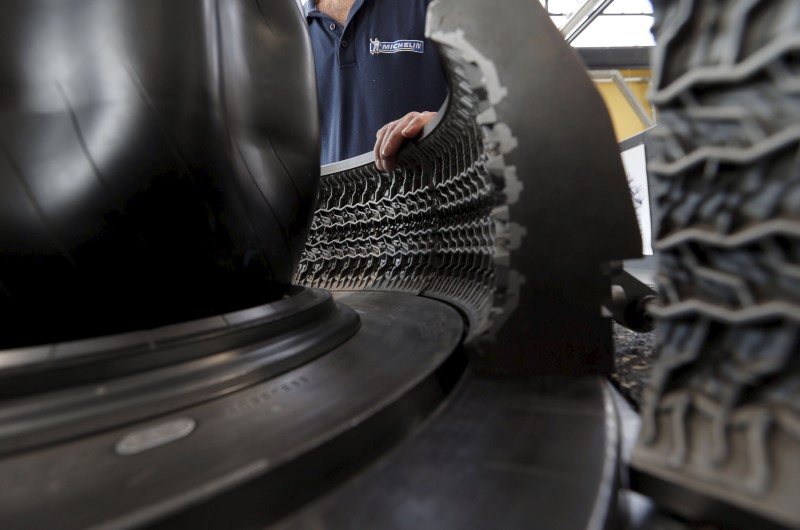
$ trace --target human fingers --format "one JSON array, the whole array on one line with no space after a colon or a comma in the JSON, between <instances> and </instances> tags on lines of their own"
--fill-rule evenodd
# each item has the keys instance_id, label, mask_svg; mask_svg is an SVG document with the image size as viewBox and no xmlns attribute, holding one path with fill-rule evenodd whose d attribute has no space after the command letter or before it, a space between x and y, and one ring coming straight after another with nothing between
<instances>
[{"instance_id":1,"label":"human fingers","mask_svg":"<svg viewBox=\"0 0 800 530\"><path fill-rule=\"evenodd\" d=\"M376 168L380 171L385 171L382 163L381 150L383 143L384 138L387 132L390 128L395 122L390 122L379 129L376 134L376 141L373 149Z\"/></svg>"},{"instance_id":2,"label":"human fingers","mask_svg":"<svg viewBox=\"0 0 800 530\"><path fill-rule=\"evenodd\" d=\"M381 163L385 171L392 171L396 166L396 156L406 138L404 137L402 133L414 119L418 113L414 112L407 115L389 125L386 132L382 140L382 145L380 149L380 155Z\"/></svg>"},{"instance_id":3,"label":"human fingers","mask_svg":"<svg viewBox=\"0 0 800 530\"><path fill-rule=\"evenodd\" d=\"M423 112L421 113L412 113L415 114L409 122L401 131L402 136L408 139L416 138L421 133L423 129L437 114L436 112Z\"/></svg>"}]
</instances>

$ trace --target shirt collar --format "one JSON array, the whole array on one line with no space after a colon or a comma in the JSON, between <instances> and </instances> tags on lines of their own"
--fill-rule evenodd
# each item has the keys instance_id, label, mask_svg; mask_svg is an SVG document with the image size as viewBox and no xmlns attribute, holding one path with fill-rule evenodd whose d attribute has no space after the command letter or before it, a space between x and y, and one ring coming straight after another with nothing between
<instances>
[{"instance_id":1,"label":"shirt collar","mask_svg":"<svg viewBox=\"0 0 800 530\"><path fill-rule=\"evenodd\" d=\"M316 4L316 0L306 0L303 5L306 17L317 15L321 12L317 8ZM357 12L361 7L364 3L364 0L355 0L352 10L353 13Z\"/></svg>"},{"instance_id":2,"label":"shirt collar","mask_svg":"<svg viewBox=\"0 0 800 530\"><path fill-rule=\"evenodd\" d=\"M303 5L304 10L307 17L311 15L319 12L316 6L316 0L307 0Z\"/></svg>"}]
</instances>

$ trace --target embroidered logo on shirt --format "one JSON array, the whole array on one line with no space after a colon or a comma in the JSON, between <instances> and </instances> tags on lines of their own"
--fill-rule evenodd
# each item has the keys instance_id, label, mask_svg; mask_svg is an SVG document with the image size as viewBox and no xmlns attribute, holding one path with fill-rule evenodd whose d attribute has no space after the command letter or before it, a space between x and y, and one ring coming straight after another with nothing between
<instances>
[{"instance_id":1,"label":"embroidered logo on shirt","mask_svg":"<svg viewBox=\"0 0 800 530\"><path fill-rule=\"evenodd\" d=\"M372 38L369 42L369 50L371 55L386 53L392 54L394 53L403 52L424 53L424 42L420 40L400 40L389 42L382 42L376 38Z\"/></svg>"}]
</instances>

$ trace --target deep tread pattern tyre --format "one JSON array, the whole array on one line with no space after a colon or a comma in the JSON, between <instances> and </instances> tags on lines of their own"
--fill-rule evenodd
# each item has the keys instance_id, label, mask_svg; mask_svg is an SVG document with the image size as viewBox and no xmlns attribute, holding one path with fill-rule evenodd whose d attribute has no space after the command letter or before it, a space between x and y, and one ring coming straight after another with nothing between
<instances>
[{"instance_id":1,"label":"deep tread pattern tyre","mask_svg":"<svg viewBox=\"0 0 800 530\"><path fill-rule=\"evenodd\" d=\"M800 505L796 500L800 481L800 267L800 2L747 0L727 1L666 0L655 3L657 43L653 99L658 108L660 125L653 134L654 160L651 165L656 247L660 257L659 283L663 304L657 312L660 354L644 396L643 427L632 462L638 471L728 507L728 515L739 509L771 522L800 528ZM684 504L684 515L703 518L709 515ZM721 521L726 527L744 524L731 519Z\"/></svg>"},{"instance_id":2,"label":"deep tread pattern tyre","mask_svg":"<svg viewBox=\"0 0 800 530\"><path fill-rule=\"evenodd\" d=\"M294 283L310 287L332 290L372 290L406 292L425 295L452 303L468 317L470 338L490 328L492 318L508 309L503 306L504 299L517 297L513 286L497 279L509 275L507 255L498 247L507 247L509 190L516 184L507 173L501 152L490 154L494 123L480 122L477 117L489 107L486 91L475 79L482 79L477 66L470 64L451 49L442 49L450 79L450 99L436 127L416 144L403 150L396 170L384 173L377 170L370 156L343 161L344 168L322 176L317 207L305 250Z\"/></svg>"}]
</instances>

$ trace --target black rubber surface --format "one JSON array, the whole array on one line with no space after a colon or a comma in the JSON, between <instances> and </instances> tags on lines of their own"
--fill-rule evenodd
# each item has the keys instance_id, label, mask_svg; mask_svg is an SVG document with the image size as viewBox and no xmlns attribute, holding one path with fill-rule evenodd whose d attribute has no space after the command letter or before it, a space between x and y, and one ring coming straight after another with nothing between
<instances>
[{"instance_id":1,"label":"black rubber surface","mask_svg":"<svg viewBox=\"0 0 800 530\"><path fill-rule=\"evenodd\" d=\"M304 243L318 180L318 130L313 66L303 18L292 1L219 0L215 2L144 0L16 0L4 3L0 26L0 316L3 328L0 348L35 345L155 327L251 307L279 299L287 291Z\"/></svg>"},{"instance_id":2,"label":"black rubber surface","mask_svg":"<svg viewBox=\"0 0 800 530\"><path fill-rule=\"evenodd\" d=\"M481 66L477 76L492 102L490 116L481 116L481 123L487 123L495 149L503 151L503 164L514 168L522 185L518 201L509 204L505 220L496 225L511 227L498 246L497 291L503 311L497 317L490 339L475 341L479 354L474 357L476 369L497 374L564 374L611 373L613 369L611 326L599 309L610 293L610 282L602 267L609 261L641 256L641 244L633 207L607 110L575 52L564 40L539 2L528 0L505 1L501 7L483 0L438 0L429 11L429 32L445 53ZM505 143L517 146L506 150Z\"/></svg>"},{"instance_id":3,"label":"black rubber surface","mask_svg":"<svg viewBox=\"0 0 800 530\"><path fill-rule=\"evenodd\" d=\"M90 341L59 345L74 354L63 359L56 356L33 373L4 374L0 405L0 454L20 451L80 437L174 411L234 393L242 388L267 380L331 351L357 332L360 322L354 310L333 302L329 292L296 288L292 298L234 314L222 315L211 325L208 320L153 330L144 337L152 339L142 345L141 334L106 337L101 343L106 348L90 350L83 356L76 353L97 345Z\"/></svg>"},{"instance_id":4,"label":"black rubber surface","mask_svg":"<svg viewBox=\"0 0 800 530\"><path fill-rule=\"evenodd\" d=\"M316 528L360 530L365 529L409 530L416 529L458 530L499 529L595 530L620 528L616 510L619 460L617 417L604 380L599 377L574 378L542 377L521 380L485 378L470 374L447 405L418 434L338 490L274 526L275 530L296 530Z\"/></svg>"},{"instance_id":5,"label":"black rubber surface","mask_svg":"<svg viewBox=\"0 0 800 530\"><path fill-rule=\"evenodd\" d=\"M464 331L460 315L442 303L408 295L379 293L359 293L342 300L359 314L363 325L353 338L330 353L264 383L246 386L224 397L164 415L157 405L150 420L58 445L0 458L0 518L4 527L18 529L129 528L162 521L163 528L260 528L335 486L418 426L445 398L464 371L466 356L459 346Z\"/></svg>"}]
</instances>

